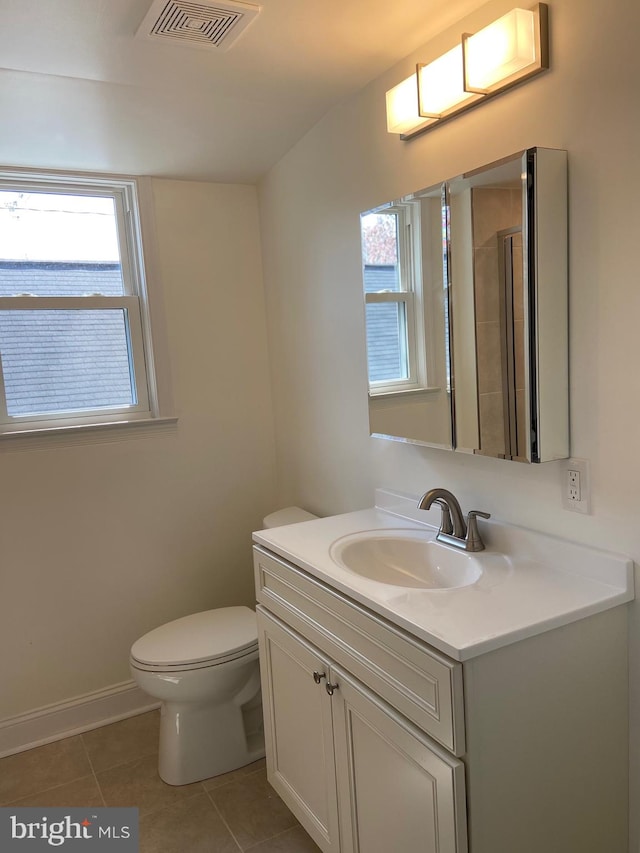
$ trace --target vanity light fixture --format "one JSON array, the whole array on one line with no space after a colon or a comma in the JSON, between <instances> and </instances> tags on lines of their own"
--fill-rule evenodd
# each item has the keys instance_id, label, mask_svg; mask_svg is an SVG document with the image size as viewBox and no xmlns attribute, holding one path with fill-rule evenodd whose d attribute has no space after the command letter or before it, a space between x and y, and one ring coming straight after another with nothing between
<instances>
[{"instance_id":1,"label":"vanity light fixture","mask_svg":"<svg viewBox=\"0 0 640 853\"><path fill-rule=\"evenodd\" d=\"M400 134L401 139L409 139L476 105L549 67L548 32L548 6L540 3L531 9L515 8L477 32L462 34L460 44L429 63L417 63L416 72L386 93L388 132Z\"/></svg>"}]
</instances>

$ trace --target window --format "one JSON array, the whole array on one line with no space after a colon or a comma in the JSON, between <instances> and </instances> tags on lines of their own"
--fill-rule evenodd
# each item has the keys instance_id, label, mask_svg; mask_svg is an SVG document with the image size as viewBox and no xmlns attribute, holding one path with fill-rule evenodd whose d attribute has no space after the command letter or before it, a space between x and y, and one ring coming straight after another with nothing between
<instances>
[{"instance_id":1,"label":"window","mask_svg":"<svg viewBox=\"0 0 640 853\"><path fill-rule=\"evenodd\" d=\"M417 321L423 314L421 299L419 258L414 249L412 233L419 233L419 207L409 203L386 206L361 216L368 366L370 393L374 395L406 391L424 387L426 383L424 360L417 355L424 351L423 322Z\"/></svg>"},{"instance_id":2,"label":"window","mask_svg":"<svg viewBox=\"0 0 640 853\"><path fill-rule=\"evenodd\" d=\"M151 357L136 186L135 180L87 179L0 173L0 434L45 428L148 419L155 414L151 369Z\"/></svg>"}]
</instances>

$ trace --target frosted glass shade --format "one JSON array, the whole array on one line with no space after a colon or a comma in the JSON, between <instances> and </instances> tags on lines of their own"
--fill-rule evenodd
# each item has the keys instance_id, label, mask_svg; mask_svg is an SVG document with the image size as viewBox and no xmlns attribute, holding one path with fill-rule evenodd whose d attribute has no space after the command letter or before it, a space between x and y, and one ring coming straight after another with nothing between
<instances>
[{"instance_id":1,"label":"frosted glass shade","mask_svg":"<svg viewBox=\"0 0 640 853\"><path fill-rule=\"evenodd\" d=\"M463 40L464 60L464 88L470 92L487 93L503 87L507 82L512 82L542 67L539 30L539 11L516 8L473 35L466 36Z\"/></svg>"},{"instance_id":2,"label":"frosted glass shade","mask_svg":"<svg viewBox=\"0 0 640 853\"><path fill-rule=\"evenodd\" d=\"M465 91L464 84L462 54L462 45L458 45L430 63L418 66L419 114L426 117L440 117L453 110L457 110L466 104L478 99L478 95Z\"/></svg>"},{"instance_id":3,"label":"frosted glass shade","mask_svg":"<svg viewBox=\"0 0 640 853\"><path fill-rule=\"evenodd\" d=\"M474 34L463 34L460 44L428 63L418 63L416 73L386 92L387 132L400 134L404 140L415 136L542 71L549 68L548 8L545 3L539 3L531 9L515 8Z\"/></svg>"},{"instance_id":4,"label":"frosted glass shade","mask_svg":"<svg viewBox=\"0 0 640 853\"><path fill-rule=\"evenodd\" d=\"M386 92L387 131L391 133L404 134L429 123L418 111L418 99L417 76L414 74Z\"/></svg>"}]
</instances>

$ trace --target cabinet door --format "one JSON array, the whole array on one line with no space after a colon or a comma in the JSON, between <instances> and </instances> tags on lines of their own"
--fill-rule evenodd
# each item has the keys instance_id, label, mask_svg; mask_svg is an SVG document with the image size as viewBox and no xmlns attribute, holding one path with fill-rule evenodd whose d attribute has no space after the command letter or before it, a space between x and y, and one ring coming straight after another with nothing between
<instances>
[{"instance_id":1,"label":"cabinet door","mask_svg":"<svg viewBox=\"0 0 640 853\"><path fill-rule=\"evenodd\" d=\"M338 817L335 781L335 769L331 713L331 699L325 688L329 674L329 665L316 651L259 607L258 617L262 688L268 779L307 831L325 853L339 853Z\"/></svg>"},{"instance_id":2,"label":"cabinet door","mask_svg":"<svg viewBox=\"0 0 640 853\"><path fill-rule=\"evenodd\" d=\"M343 853L464 853L467 848L463 764L440 748L378 698L335 667L329 675L338 685L332 698L337 777Z\"/></svg>"}]
</instances>

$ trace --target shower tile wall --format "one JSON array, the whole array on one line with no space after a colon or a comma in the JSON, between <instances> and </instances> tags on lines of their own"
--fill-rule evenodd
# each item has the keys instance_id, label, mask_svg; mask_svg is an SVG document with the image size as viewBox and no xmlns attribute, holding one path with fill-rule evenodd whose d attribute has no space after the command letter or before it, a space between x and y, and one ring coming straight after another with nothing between
<instances>
[{"instance_id":1,"label":"shower tile wall","mask_svg":"<svg viewBox=\"0 0 640 853\"><path fill-rule=\"evenodd\" d=\"M500 188L473 188L472 193L472 213L474 256L474 282L475 300L480 453L493 455L505 455L505 416L503 398L503 382L501 340L500 289L497 232L522 225L522 198L520 189ZM522 238L514 252L514 289L521 298L514 300L515 333L522 341L523 325L522 280ZM518 379L518 397L524 401L524 368L521 357L516 367ZM518 423L524 423L524 419L519 418Z\"/></svg>"}]
</instances>

